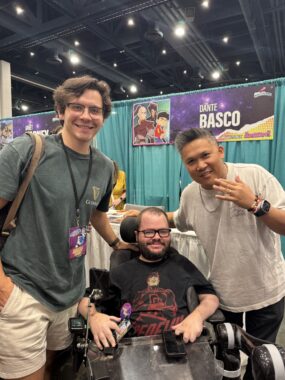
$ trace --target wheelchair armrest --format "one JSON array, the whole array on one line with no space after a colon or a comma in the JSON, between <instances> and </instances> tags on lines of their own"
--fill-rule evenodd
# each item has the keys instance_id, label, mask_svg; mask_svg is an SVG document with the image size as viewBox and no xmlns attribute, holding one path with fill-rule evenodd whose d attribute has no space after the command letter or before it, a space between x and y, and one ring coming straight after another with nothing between
<instances>
[{"instance_id":1,"label":"wheelchair armrest","mask_svg":"<svg viewBox=\"0 0 285 380\"><path fill-rule=\"evenodd\" d=\"M207 320L209 322L213 324L221 323L225 321L225 317L221 309L217 309Z\"/></svg>"},{"instance_id":2,"label":"wheelchair armrest","mask_svg":"<svg viewBox=\"0 0 285 380\"><path fill-rule=\"evenodd\" d=\"M194 288L192 286L187 289L186 298L187 298L187 302L188 308L190 313L191 312L198 306L199 302L199 300L196 292ZM219 309L218 309L206 320L209 322L215 324L224 322L225 318L221 310Z\"/></svg>"}]
</instances>

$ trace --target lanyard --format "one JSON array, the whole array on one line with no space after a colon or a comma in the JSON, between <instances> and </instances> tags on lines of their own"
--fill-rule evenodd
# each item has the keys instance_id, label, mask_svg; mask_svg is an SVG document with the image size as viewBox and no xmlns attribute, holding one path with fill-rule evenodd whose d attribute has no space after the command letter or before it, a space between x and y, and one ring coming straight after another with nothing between
<instances>
[{"instance_id":1,"label":"lanyard","mask_svg":"<svg viewBox=\"0 0 285 380\"><path fill-rule=\"evenodd\" d=\"M75 199L76 215L77 226L79 226L80 218L80 203L86 191L89 181L91 173L92 167L92 150L90 146L89 148L90 152L89 157L89 163L88 172L84 187L82 193L78 199L78 194L74 176L72 169L69 155L65 145L63 141L62 134L60 134L60 138L66 157L68 168L70 175Z\"/></svg>"}]
</instances>

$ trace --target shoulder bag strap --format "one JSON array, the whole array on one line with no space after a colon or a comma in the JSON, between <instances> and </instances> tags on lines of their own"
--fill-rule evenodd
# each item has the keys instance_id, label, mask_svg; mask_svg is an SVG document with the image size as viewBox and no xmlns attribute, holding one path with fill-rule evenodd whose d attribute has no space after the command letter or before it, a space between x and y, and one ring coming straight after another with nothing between
<instances>
[{"instance_id":1,"label":"shoulder bag strap","mask_svg":"<svg viewBox=\"0 0 285 380\"><path fill-rule=\"evenodd\" d=\"M27 172L23 181L20 186L17 194L10 208L7 216L4 223L2 230L3 231L7 230L8 227L12 221L15 217L19 207L22 201L29 184L38 165L40 159L43 153L44 147L44 138L42 135L31 133L33 132L27 132L33 140L34 144L34 151Z\"/></svg>"}]
</instances>

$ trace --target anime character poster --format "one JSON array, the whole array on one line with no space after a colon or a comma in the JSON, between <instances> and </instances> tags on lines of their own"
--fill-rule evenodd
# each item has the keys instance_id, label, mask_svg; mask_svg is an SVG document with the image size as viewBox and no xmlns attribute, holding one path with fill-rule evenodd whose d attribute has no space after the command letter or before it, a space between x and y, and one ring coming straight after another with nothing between
<instances>
[{"instance_id":1,"label":"anime character poster","mask_svg":"<svg viewBox=\"0 0 285 380\"><path fill-rule=\"evenodd\" d=\"M0 149L2 149L4 145L12 141L13 139L13 124L12 119L8 119L4 120L1 120L0 123Z\"/></svg>"},{"instance_id":2,"label":"anime character poster","mask_svg":"<svg viewBox=\"0 0 285 380\"><path fill-rule=\"evenodd\" d=\"M154 145L169 144L170 132L170 99L166 99L164 100L158 100L138 103L133 105L133 146L150 145Z\"/></svg>"},{"instance_id":3,"label":"anime character poster","mask_svg":"<svg viewBox=\"0 0 285 380\"><path fill-rule=\"evenodd\" d=\"M39 133L44 135L48 135L55 127L59 125L59 121L56 117L55 112L47 112L47 113L27 115L13 118L5 119L0 120L0 149L2 149L4 145L10 142L15 138L29 131L30 132Z\"/></svg>"}]
</instances>

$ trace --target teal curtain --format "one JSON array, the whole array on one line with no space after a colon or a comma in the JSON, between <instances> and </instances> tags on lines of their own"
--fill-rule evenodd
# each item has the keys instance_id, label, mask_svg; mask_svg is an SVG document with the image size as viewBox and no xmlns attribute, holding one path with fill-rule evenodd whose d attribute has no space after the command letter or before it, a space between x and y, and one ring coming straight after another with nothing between
<instances>
[{"instance_id":1,"label":"teal curtain","mask_svg":"<svg viewBox=\"0 0 285 380\"><path fill-rule=\"evenodd\" d=\"M191 182L191 178L185 169L173 145L132 147L132 114L133 104L141 101L145 101L149 99L137 99L113 103L112 115L106 121L104 126L96 138L96 144L101 151L117 162L127 175L127 202L145 205L163 205L167 210L172 211L178 208L180 195L184 187ZM285 160L285 149L283 148L285 140L285 78L257 83L261 85L270 82L276 85L275 98L275 114L274 139L265 141L228 142L222 144L225 148L225 161L232 162L255 163L261 165L271 172L285 188L285 171L283 167ZM283 251L285 251L285 238L282 238Z\"/></svg>"},{"instance_id":2,"label":"teal curtain","mask_svg":"<svg viewBox=\"0 0 285 380\"><path fill-rule=\"evenodd\" d=\"M126 172L127 180L127 203L132 203L144 205L150 205L163 206L168 210L173 210L177 208L179 204L179 187L181 164L180 158L173 145L155 146L150 147L146 146L136 147L132 147L132 108L134 102L130 101L124 102L114 102L111 116L106 121L102 129L97 136L96 140L96 144L99 149L109 157L117 162L120 168Z\"/></svg>"}]
</instances>

